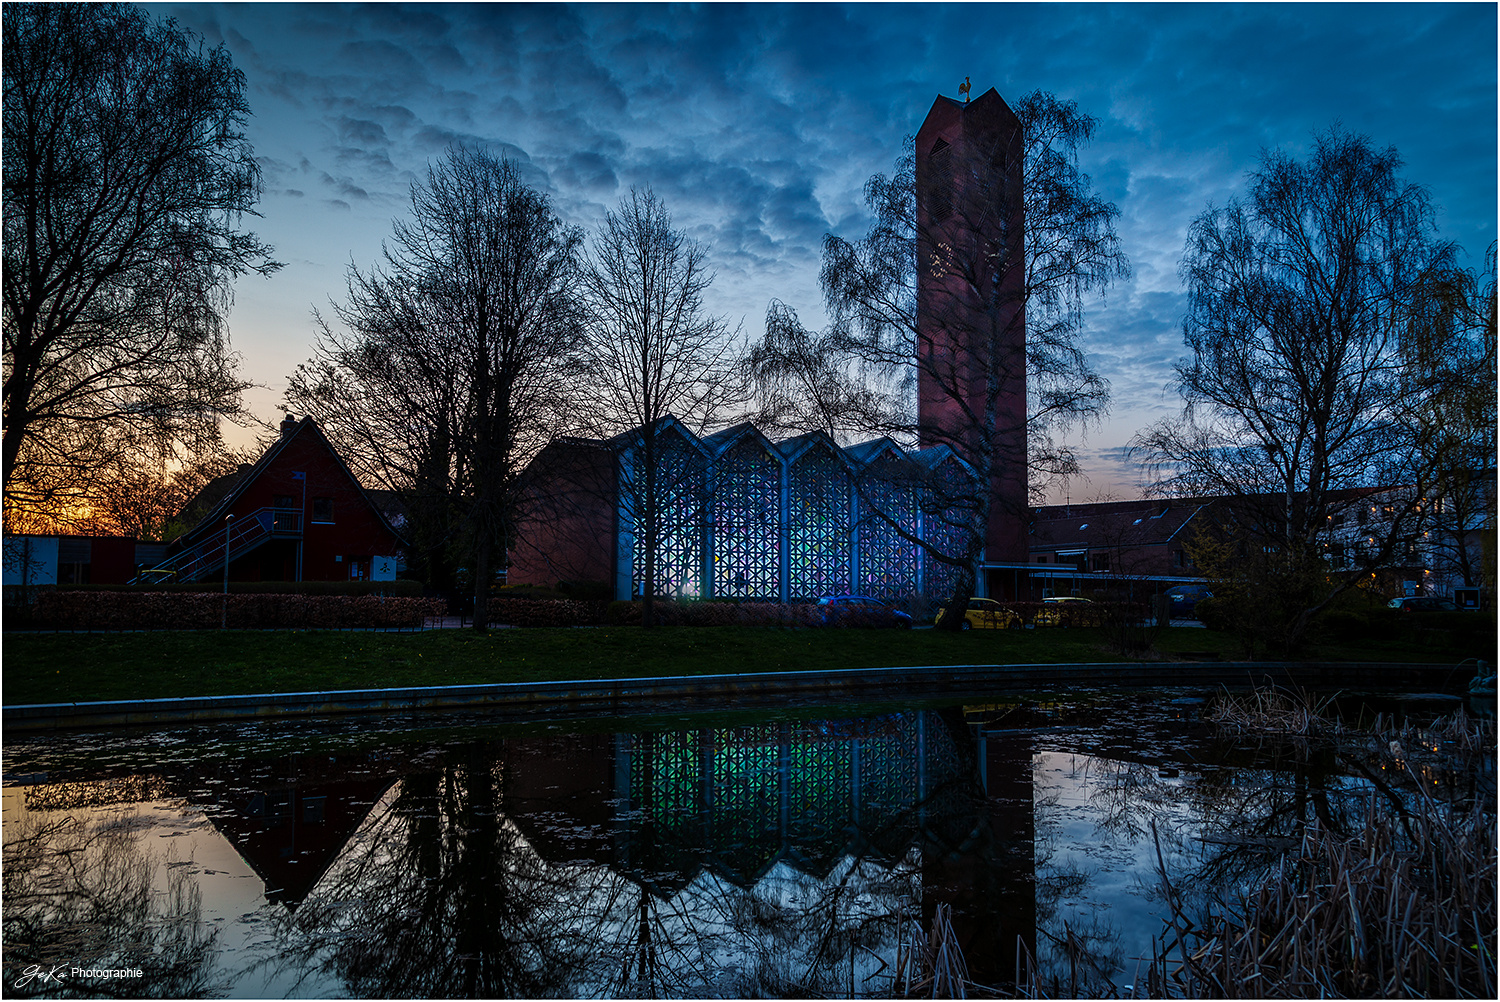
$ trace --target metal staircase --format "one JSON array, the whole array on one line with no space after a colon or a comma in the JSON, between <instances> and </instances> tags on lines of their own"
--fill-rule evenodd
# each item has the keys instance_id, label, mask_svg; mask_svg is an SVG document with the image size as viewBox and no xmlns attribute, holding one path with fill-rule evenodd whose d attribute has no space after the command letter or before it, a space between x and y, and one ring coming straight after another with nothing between
<instances>
[{"instance_id":1,"label":"metal staircase","mask_svg":"<svg viewBox=\"0 0 1500 1002\"><path fill-rule=\"evenodd\" d=\"M301 536L301 512L267 507L256 510L232 522L227 530L214 533L195 545L177 553L156 566L142 571L129 582L133 585L145 585L204 580L224 567L227 552L229 561L237 559L274 538L297 538Z\"/></svg>"}]
</instances>

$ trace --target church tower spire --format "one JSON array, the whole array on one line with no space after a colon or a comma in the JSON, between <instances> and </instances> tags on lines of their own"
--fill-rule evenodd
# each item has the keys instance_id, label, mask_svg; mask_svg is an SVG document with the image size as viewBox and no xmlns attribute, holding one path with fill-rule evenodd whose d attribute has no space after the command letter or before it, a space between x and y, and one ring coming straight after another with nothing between
<instances>
[{"instance_id":1,"label":"church tower spire","mask_svg":"<svg viewBox=\"0 0 1500 1002\"><path fill-rule=\"evenodd\" d=\"M923 447L947 444L990 481L990 507L985 556L987 561L1025 562L1024 526L1027 507L1027 443L1024 218L1022 179L1024 148L1021 122L993 87L969 102L938 96L916 136L918 383L919 444Z\"/></svg>"}]
</instances>

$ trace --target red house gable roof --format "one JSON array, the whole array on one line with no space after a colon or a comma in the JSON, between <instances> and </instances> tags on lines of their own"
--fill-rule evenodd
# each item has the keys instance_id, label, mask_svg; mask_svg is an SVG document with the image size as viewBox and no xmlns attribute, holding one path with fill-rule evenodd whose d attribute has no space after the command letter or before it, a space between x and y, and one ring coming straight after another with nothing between
<instances>
[{"instance_id":1,"label":"red house gable roof","mask_svg":"<svg viewBox=\"0 0 1500 1002\"><path fill-rule=\"evenodd\" d=\"M406 541L372 500L309 415L291 426L284 422L282 434L252 466L214 480L205 486L188 506L188 511L202 502L212 501L213 507L191 530L180 538L180 545L191 545L210 533L222 530L224 517L231 513L239 513L241 502L266 476L281 465L281 461L300 437L300 444L313 443L332 463L334 474L346 482L339 486L346 491L352 491L378 522L379 527L391 536L397 546L406 546ZM224 495L213 502L212 495L221 491Z\"/></svg>"}]
</instances>

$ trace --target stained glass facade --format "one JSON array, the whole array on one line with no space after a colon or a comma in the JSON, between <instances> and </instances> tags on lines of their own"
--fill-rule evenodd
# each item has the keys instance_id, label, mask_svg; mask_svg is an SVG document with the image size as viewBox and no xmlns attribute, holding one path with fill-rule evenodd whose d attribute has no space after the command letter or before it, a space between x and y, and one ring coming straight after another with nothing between
<instances>
[{"instance_id":1,"label":"stained glass facade","mask_svg":"<svg viewBox=\"0 0 1500 1002\"><path fill-rule=\"evenodd\" d=\"M819 442L789 461L787 472L788 551L787 558L788 601L811 602L822 596L850 593L853 545L851 530L851 484L847 469L831 445Z\"/></svg>"},{"instance_id":2,"label":"stained glass facade","mask_svg":"<svg viewBox=\"0 0 1500 1002\"><path fill-rule=\"evenodd\" d=\"M969 476L967 468L951 455L937 462L933 471L935 482L927 500L923 504L923 539L931 541L943 554L962 557L969 534L968 526L972 520L973 492L968 488ZM934 599L941 600L950 596L961 572L961 567L941 561L923 551L923 593Z\"/></svg>"},{"instance_id":3,"label":"stained glass facade","mask_svg":"<svg viewBox=\"0 0 1500 1002\"><path fill-rule=\"evenodd\" d=\"M707 492L707 456L679 425L670 422L657 435L657 472L654 487L659 515L655 568L655 594L679 598L704 597L705 503ZM641 461L641 452L638 448L631 451L629 488L623 492L622 516L632 522L630 512L646 510L647 480ZM632 596L643 595L646 587L646 533L634 532Z\"/></svg>"},{"instance_id":4,"label":"stained glass facade","mask_svg":"<svg viewBox=\"0 0 1500 1002\"><path fill-rule=\"evenodd\" d=\"M918 547L902 533L915 536L919 530L916 499L910 476L903 468L905 459L892 449L878 455L863 474L857 502L860 508L857 539L858 553L856 592L889 602L898 601L918 593Z\"/></svg>"},{"instance_id":5,"label":"stained glass facade","mask_svg":"<svg viewBox=\"0 0 1500 1002\"><path fill-rule=\"evenodd\" d=\"M713 596L780 601L780 518L783 463L759 435L747 432L718 454L714 463L711 531Z\"/></svg>"},{"instance_id":6,"label":"stained glass facade","mask_svg":"<svg viewBox=\"0 0 1500 1002\"><path fill-rule=\"evenodd\" d=\"M969 471L954 457L911 456L888 440L844 450L819 433L774 446L747 424L701 441L674 421L667 421L658 435L656 491L662 513L656 551L656 594L677 597L812 602L825 595L862 594L895 603L923 594L940 599L950 593L958 568L922 556L920 547L905 535L925 534L946 552L962 552L963 518L942 501ZM645 589L645 535L634 513L644 507L639 440L621 443L620 554L629 556L628 597L639 597Z\"/></svg>"}]
</instances>

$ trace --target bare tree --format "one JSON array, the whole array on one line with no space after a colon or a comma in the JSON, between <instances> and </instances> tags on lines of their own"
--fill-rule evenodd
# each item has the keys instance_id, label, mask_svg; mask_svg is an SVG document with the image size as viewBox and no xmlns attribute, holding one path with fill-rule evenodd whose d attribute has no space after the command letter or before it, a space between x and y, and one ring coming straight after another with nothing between
<instances>
[{"instance_id":1,"label":"bare tree","mask_svg":"<svg viewBox=\"0 0 1500 1002\"><path fill-rule=\"evenodd\" d=\"M1029 481L1034 492L1052 477L1077 471L1075 456L1055 439L1061 431L1101 415L1108 401L1107 383L1091 369L1081 346L1084 298L1129 271L1113 228L1119 210L1093 193L1091 181L1078 167L1078 149L1092 137L1095 120L1040 90L1017 103L1014 126L980 136L963 149L924 161L928 175L920 177L914 139L892 177L877 175L865 185L866 203L874 220L865 238L852 242L831 234L825 237L821 283L832 324L826 332L807 332L779 302L767 315L767 337L752 350L753 374L774 422L841 433L887 434L906 444L949 445L972 473L962 480L912 473L913 487L923 492L926 520L941 525L939 533L918 535L890 516L881 521L953 572L952 606L963 608L972 593L997 497L1020 495L1005 514L1020 523ZM861 491L861 509L881 518L880 490ZM1020 479L1020 491L996 491L1002 478ZM943 617L957 628L963 616Z\"/></svg>"},{"instance_id":2,"label":"bare tree","mask_svg":"<svg viewBox=\"0 0 1500 1002\"><path fill-rule=\"evenodd\" d=\"M463 554L473 575L476 629L486 628L489 587L515 529L519 472L555 431L566 373L574 357L579 230L565 226L552 212L547 197L523 183L513 163L480 150L454 149L411 192L411 220L398 220L382 266L365 273L350 265L347 303L334 308L347 333L322 324L315 358L292 376L287 402L315 416L357 469L405 497L414 535L430 566L443 561L450 546Z\"/></svg>"},{"instance_id":3,"label":"bare tree","mask_svg":"<svg viewBox=\"0 0 1500 1002\"><path fill-rule=\"evenodd\" d=\"M1404 331L1431 307L1432 279L1453 273L1453 246L1437 241L1428 191L1399 177L1402 162L1394 148L1376 149L1368 138L1334 129L1319 135L1306 162L1269 150L1250 177L1247 196L1201 214L1190 230L1182 268L1190 299L1183 335L1190 354L1177 365L1177 385L1186 405L1180 418L1160 422L1137 437L1136 444L1158 471L1159 490L1190 495L1216 494L1229 498L1240 548L1258 557L1239 566L1262 568L1286 613L1275 627L1279 642L1294 648L1312 617L1355 581L1353 575L1329 576L1321 555L1341 517L1370 502L1350 489L1402 485L1405 493L1386 518L1367 528L1372 543L1352 552L1358 568L1369 570L1404 558L1425 523L1423 499L1436 485L1416 446L1408 361L1403 356Z\"/></svg>"},{"instance_id":4,"label":"bare tree","mask_svg":"<svg viewBox=\"0 0 1500 1002\"><path fill-rule=\"evenodd\" d=\"M601 435L628 434L635 436L619 480L622 502L642 551L643 626L652 626L659 544L674 501L692 490L674 464L663 462L661 432L668 416L702 429L736 399L736 340L724 319L704 314L701 295L713 280L702 248L672 226L670 213L650 189L633 189L607 217L588 251L583 286L587 312L581 345L588 369L579 384L577 411L589 430Z\"/></svg>"},{"instance_id":5,"label":"bare tree","mask_svg":"<svg viewBox=\"0 0 1500 1002\"><path fill-rule=\"evenodd\" d=\"M243 76L222 46L207 51L172 21L157 22L130 5L14 4L4 14L4 296L3 477L6 508L61 510L88 504L93 472L109 463L172 458L182 444L192 453L217 445L220 417L242 417L239 380L223 320L236 276L249 272L268 275L277 268L268 247L238 226L257 200L260 171L242 131L249 114Z\"/></svg>"},{"instance_id":6,"label":"bare tree","mask_svg":"<svg viewBox=\"0 0 1500 1002\"><path fill-rule=\"evenodd\" d=\"M117 535L144 540L165 541L193 527L179 520L200 490L212 479L235 472L241 464L252 462L254 457L247 453L221 449L168 466L162 463L149 464L131 460L117 462L102 470L96 480L90 519L77 527L88 534Z\"/></svg>"}]
</instances>

